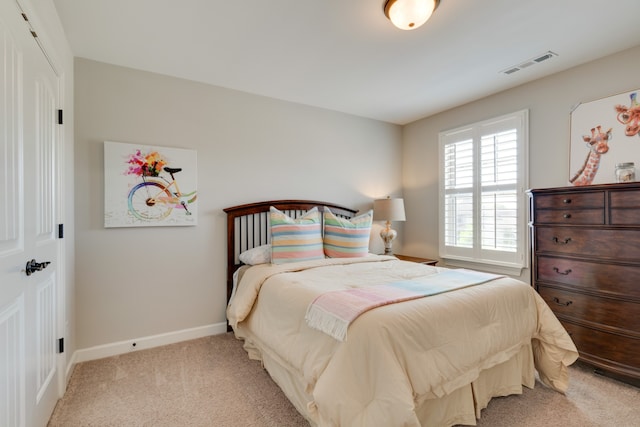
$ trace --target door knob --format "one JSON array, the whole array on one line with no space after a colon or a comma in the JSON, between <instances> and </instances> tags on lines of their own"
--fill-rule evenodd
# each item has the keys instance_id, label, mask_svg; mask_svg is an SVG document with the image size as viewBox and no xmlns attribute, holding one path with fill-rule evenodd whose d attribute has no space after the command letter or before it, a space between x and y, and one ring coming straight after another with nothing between
<instances>
[{"instance_id":1,"label":"door knob","mask_svg":"<svg viewBox=\"0 0 640 427\"><path fill-rule=\"evenodd\" d=\"M51 263L47 261L41 263L37 263L34 258L26 263L25 272L26 270L26 275L29 276L33 273L37 271L40 271L47 267L47 266Z\"/></svg>"}]
</instances>

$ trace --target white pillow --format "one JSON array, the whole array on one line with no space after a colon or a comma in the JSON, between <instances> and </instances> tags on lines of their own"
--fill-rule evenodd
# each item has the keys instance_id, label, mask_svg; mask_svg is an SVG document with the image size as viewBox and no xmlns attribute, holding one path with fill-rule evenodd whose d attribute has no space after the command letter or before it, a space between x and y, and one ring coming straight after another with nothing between
<instances>
[{"instance_id":1,"label":"white pillow","mask_svg":"<svg viewBox=\"0 0 640 427\"><path fill-rule=\"evenodd\" d=\"M248 250L244 252L239 255L239 260L245 264L250 265L254 265L267 263L271 263L271 247L270 243L265 245L259 246Z\"/></svg>"}]
</instances>

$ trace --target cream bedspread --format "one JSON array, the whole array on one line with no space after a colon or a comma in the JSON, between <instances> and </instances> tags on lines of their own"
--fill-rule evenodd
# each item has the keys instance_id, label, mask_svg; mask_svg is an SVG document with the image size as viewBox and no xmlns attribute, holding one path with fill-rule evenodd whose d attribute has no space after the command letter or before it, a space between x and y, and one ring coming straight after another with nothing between
<instances>
[{"instance_id":1,"label":"cream bedspread","mask_svg":"<svg viewBox=\"0 0 640 427\"><path fill-rule=\"evenodd\" d=\"M423 400L441 397L475 380L481 372L508 360L528 344L532 345L537 370L542 382L563 393L568 385L567 367L577 359L578 354L572 341L546 304L528 284L509 278L502 278L476 286L428 297L380 307L363 314L350 325L348 341L340 342L321 332L308 328L304 319L307 306L322 292L407 280L428 274L435 274L441 269L382 256L350 259L331 259L281 265L264 264L252 267L245 272L227 310L228 319L238 338L245 338L244 329L250 330L252 337L259 339L261 350L300 377L313 401L308 404L306 416L320 426L420 426L415 409ZM260 359L260 354L249 354Z\"/></svg>"}]
</instances>

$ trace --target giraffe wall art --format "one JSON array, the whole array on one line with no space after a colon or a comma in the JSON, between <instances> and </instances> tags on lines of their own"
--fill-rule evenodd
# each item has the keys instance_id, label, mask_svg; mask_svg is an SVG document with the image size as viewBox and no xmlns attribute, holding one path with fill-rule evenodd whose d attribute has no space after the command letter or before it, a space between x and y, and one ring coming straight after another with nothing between
<instances>
[{"instance_id":1,"label":"giraffe wall art","mask_svg":"<svg viewBox=\"0 0 640 427\"><path fill-rule=\"evenodd\" d=\"M570 178L570 182L576 186L588 185L592 184L598 171L602 155L606 154L609 150L609 142L613 133L611 128L604 133L599 125L595 128L591 128L591 136L586 135L582 137L588 149L586 158L581 168Z\"/></svg>"},{"instance_id":2,"label":"giraffe wall art","mask_svg":"<svg viewBox=\"0 0 640 427\"><path fill-rule=\"evenodd\" d=\"M584 103L578 104L571 113L571 121L570 152L568 181L569 185L578 186L601 184L616 182L616 165L622 163L634 163L636 167L640 167L640 104L638 100L640 96L640 89L631 91Z\"/></svg>"}]
</instances>

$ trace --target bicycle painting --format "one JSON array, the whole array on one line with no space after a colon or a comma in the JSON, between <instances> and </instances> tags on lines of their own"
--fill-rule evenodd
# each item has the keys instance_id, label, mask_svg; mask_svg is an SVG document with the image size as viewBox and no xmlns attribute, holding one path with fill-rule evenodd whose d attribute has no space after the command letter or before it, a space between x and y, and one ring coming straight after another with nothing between
<instances>
[{"instance_id":1,"label":"bicycle painting","mask_svg":"<svg viewBox=\"0 0 640 427\"><path fill-rule=\"evenodd\" d=\"M105 146L105 227L124 227L178 225L197 225L197 192L195 188L196 166L196 151L162 147L142 146L106 141Z\"/></svg>"}]
</instances>

